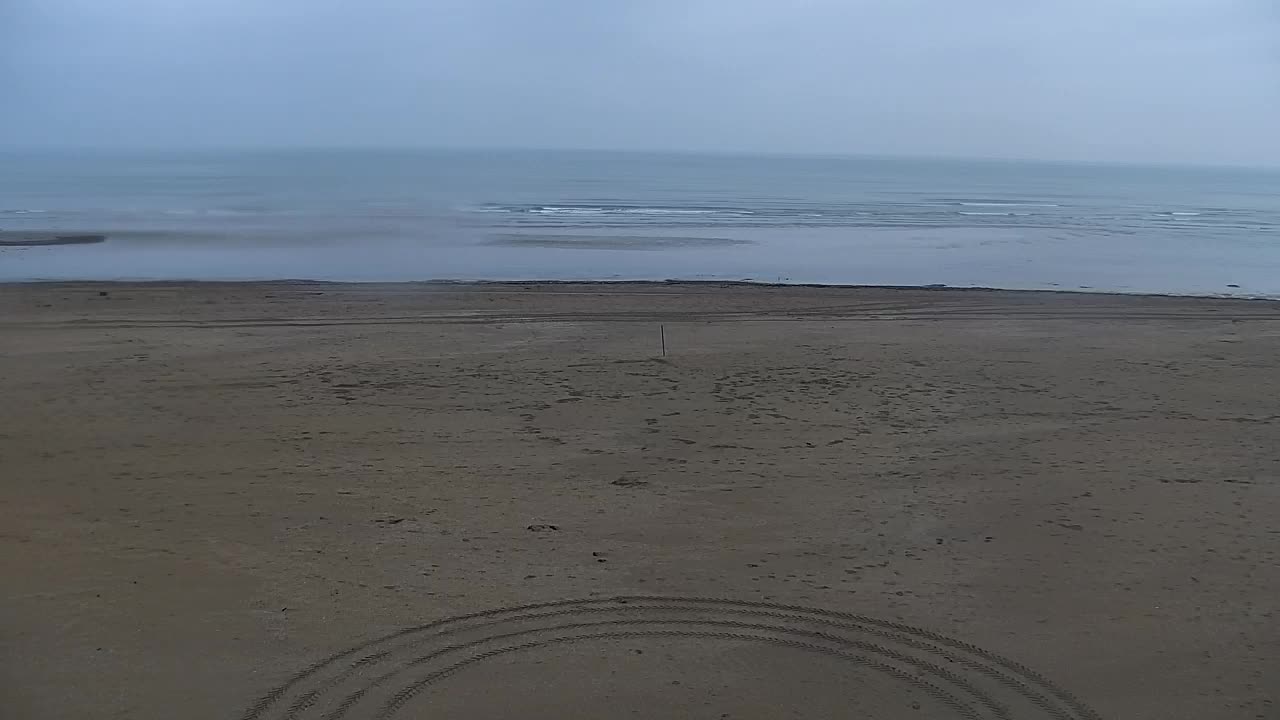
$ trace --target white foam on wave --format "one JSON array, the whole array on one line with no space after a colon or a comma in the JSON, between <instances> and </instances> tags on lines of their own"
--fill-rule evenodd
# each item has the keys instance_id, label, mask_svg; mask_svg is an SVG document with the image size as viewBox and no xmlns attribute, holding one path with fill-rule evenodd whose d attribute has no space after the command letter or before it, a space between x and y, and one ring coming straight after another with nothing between
<instances>
[{"instance_id":1,"label":"white foam on wave","mask_svg":"<svg viewBox=\"0 0 1280 720\"><path fill-rule=\"evenodd\" d=\"M40 214L45 214L49 211L37 209L5 209L0 210L0 214L7 215L17 215Z\"/></svg>"},{"instance_id":2,"label":"white foam on wave","mask_svg":"<svg viewBox=\"0 0 1280 720\"><path fill-rule=\"evenodd\" d=\"M527 212L534 214L561 215L601 215L606 214L604 208L578 208L556 207L537 207L528 209ZM518 209L514 212L520 212Z\"/></svg>"},{"instance_id":3,"label":"white foam on wave","mask_svg":"<svg viewBox=\"0 0 1280 720\"><path fill-rule=\"evenodd\" d=\"M527 208L507 208L482 210L486 212L520 212L543 215L590 216L636 215L645 216L697 216L720 215L743 216L755 214L751 211L734 209L648 207L569 206L538 206Z\"/></svg>"},{"instance_id":4,"label":"white foam on wave","mask_svg":"<svg viewBox=\"0 0 1280 720\"><path fill-rule=\"evenodd\" d=\"M1029 203L1007 202L984 202L960 202L959 204L963 206L976 207L1060 207L1059 205L1046 203Z\"/></svg>"},{"instance_id":5,"label":"white foam on wave","mask_svg":"<svg viewBox=\"0 0 1280 720\"><path fill-rule=\"evenodd\" d=\"M715 214L720 211L713 210L695 209L644 208L627 208L616 211L622 214L659 215L700 215Z\"/></svg>"},{"instance_id":6,"label":"white foam on wave","mask_svg":"<svg viewBox=\"0 0 1280 720\"><path fill-rule=\"evenodd\" d=\"M464 208L468 212L499 214L526 214L560 216L612 216L627 215L650 216L749 216L757 214L750 210L731 208L697 208L626 206L592 206L586 205L564 206L551 205L537 206L517 206L485 205L478 207Z\"/></svg>"},{"instance_id":7,"label":"white foam on wave","mask_svg":"<svg viewBox=\"0 0 1280 720\"><path fill-rule=\"evenodd\" d=\"M959 211L958 214L966 216L1002 216L1006 217L1011 216L1030 216L1034 213L1024 212L981 212Z\"/></svg>"}]
</instances>

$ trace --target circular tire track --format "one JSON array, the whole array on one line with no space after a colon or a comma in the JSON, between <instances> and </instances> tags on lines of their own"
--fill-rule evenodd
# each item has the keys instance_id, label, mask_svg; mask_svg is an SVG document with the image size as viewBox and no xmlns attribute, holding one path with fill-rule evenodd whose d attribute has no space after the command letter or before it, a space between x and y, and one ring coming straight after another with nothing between
<instances>
[{"instance_id":1,"label":"circular tire track","mask_svg":"<svg viewBox=\"0 0 1280 720\"><path fill-rule=\"evenodd\" d=\"M747 643L796 650L830 660L832 683L849 682L855 672L876 674L885 686L926 695L957 718L1012 720L1099 720L1098 715L1075 697L1028 667L968 643L916 627L862 615L771 603L683 597L622 596L611 598L561 601L474 613L405 629L324 658L264 695L242 715L242 720L347 720L396 718L410 703L428 701L437 683L495 658L525 655L582 642L687 639L709 642Z\"/></svg>"}]
</instances>

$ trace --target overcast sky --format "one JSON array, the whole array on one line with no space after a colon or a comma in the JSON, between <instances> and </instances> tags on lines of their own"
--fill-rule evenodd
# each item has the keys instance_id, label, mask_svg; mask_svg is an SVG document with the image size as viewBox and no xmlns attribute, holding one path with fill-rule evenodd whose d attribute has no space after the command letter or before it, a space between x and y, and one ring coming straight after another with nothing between
<instances>
[{"instance_id":1,"label":"overcast sky","mask_svg":"<svg viewBox=\"0 0 1280 720\"><path fill-rule=\"evenodd\" d=\"M1280 165L1280 5L1273 0L0 0L0 146L497 146L933 155Z\"/></svg>"}]
</instances>

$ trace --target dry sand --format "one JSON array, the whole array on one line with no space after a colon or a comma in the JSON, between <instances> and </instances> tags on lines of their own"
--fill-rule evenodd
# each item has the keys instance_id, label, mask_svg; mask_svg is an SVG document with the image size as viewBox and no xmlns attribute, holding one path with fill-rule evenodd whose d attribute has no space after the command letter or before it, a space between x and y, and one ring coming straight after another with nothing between
<instances>
[{"instance_id":1,"label":"dry sand","mask_svg":"<svg viewBox=\"0 0 1280 720\"><path fill-rule=\"evenodd\" d=\"M340 285L281 284L15 285L0 287L0 578L0 715L7 719L128 718L680 718L872 717L877 718L1276 718L1280 674L1280 476L1280 305L1264 302L996 292L642 285ZM566 600L587 601L511 610L378 638L456 615ZM659 324L665 324L669 355L659 358Z\"/></svg>"}]
</instances>

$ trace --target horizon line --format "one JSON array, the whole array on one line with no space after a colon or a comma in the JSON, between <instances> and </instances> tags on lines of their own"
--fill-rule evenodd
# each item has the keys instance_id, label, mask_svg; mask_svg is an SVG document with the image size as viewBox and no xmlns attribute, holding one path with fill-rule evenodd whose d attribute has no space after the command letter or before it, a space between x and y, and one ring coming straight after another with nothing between
<instances>
[{"instance_id":1,"label":"horizon line","mask_svg":"<svg viewBox=\"0 0 1280 720\"><path fill-rule=\"evenodd\" d=\"M630 148L497 145L461 145L389 144L385 145L335 144L235 144L228 143L190 146L158 145L126 145L116 146L80 145L0 146L0 154L79 153L264 153L347 152L582 153L719 157L746 157L788 159L819 159L842 160L871 159L922 161L1048 164L1142 168L1215 169L1280 171L1280 164L1159 160L1057 158L1028 156L991 156L938 153L934 154L738 149Z\"/></svg>"}]
</instances>

